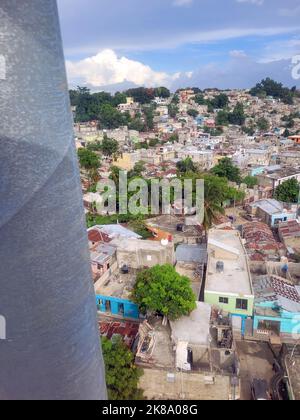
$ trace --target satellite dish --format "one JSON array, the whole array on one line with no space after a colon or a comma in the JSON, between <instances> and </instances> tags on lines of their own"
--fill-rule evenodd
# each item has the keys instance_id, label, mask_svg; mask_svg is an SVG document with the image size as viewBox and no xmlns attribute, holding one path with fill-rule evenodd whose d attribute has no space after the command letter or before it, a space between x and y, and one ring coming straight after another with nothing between
<instances>
[{"instance_id":1,"label":"satellite dish","mask_svg":"<svg viewBox=\"0 0 300 420\"><path fill-rule=\"evenodd\" d=\"M162 238L161 243L163 246L167 246L169 244L169 240L167 239L163 239Z\"/></svg>"}]
</instances>

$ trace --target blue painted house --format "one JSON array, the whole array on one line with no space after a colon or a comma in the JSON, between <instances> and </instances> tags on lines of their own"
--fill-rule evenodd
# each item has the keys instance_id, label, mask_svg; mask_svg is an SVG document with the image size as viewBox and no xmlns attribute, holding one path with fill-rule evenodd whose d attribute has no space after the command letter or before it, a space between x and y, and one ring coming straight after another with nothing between
<instances>
[{"instance_id":1,"label":"blue painted house","mask_svg":"<svg viewBox=\"0 0 300 420\"><path fill-rule=\"evenodd\" d=\"M254 334L264 334L267 336L277 336L283 341L288 341L300 338L300 286L295 286L287 280L277 276L272 275L270 276L260 276L254 283L255 296L254 309L253 328Z\"/></svg>"},{"instance_id":2,"label":"blue painted house","mask_svg":"<svg viewBox=\"0 0 300 420\"><path fill-rule=\"evenodd\" d=\"M267 224L272 228L277 226L281 222L285 222L291 220L295 220L297 217L297 211L296 206L289 206L274 199L262 199L253 203L248 206L248 212L253 215L257 217Z\"/></svg>"},{"instance_id":3,"label":"blue painted house","mask_svg":"<svg viewBox=\"0 0 300 420\"><path fill-rule=\"evenodd\" d=\"M112 315L121 316L126 318L139 319L139 306L134 303L128 300L116 297L100 295L96 295L96 299L97 307L100 312L107 313Z\"/></svg>"}]
</instances>

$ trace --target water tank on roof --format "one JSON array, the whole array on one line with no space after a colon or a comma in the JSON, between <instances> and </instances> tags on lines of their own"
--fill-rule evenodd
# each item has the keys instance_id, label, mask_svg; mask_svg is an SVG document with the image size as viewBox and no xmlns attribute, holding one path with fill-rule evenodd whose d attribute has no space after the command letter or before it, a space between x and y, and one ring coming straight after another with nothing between
<instances>
[{"instance_id":1,"label":"water tank on roof","mask_svg":"<svg viewBox=\"0 0 300 420\"><path fill-rule=\"evenodd\" d=\"M224 262L220 261L219 260L216 264L216 268L217 272L221 273L224 272Z\"/></svg>"},{"instance_id":2,"label":"water tank on roof","mask_svg":"<svg viewBox=\"0 0 300 420\"><path fill-rule=\"evenodd\" d=\"M180 232L184 232L185 228L184 224L178 224L177 227L177 231Z\"/></svg>"},{"instance_id":3,"label":"water tank on roof","mask_svg":"<svg viewBox=\"0 0 300 420\"><path fill-rule=\"evenodd\" d=\"M123 265L121 269L122 274L128 274L129 272L129 267L127 265Z\"/></svg>"}]
</instances>

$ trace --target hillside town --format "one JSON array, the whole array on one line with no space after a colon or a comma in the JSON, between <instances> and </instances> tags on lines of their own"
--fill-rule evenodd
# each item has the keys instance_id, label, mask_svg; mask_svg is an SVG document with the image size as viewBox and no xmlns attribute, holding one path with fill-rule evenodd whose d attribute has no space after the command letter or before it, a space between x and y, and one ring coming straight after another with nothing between
<instances>
[{"instance_id":1,"label":"hillside town","mask_svg":"<svg viewBox=\"0 0 300 420\"><path fill-rule=\"evenodd\" d=\"M300 230L299 217L300 147L300 94L294 89L290 90L267 78L251 90L184 89L172 94L165 88L153 89L137 88L114 96L102 93L92 94L84 87L71 92L72 109L75 121L74 128L80 166L92 267L101 334L109 340L118 336L129 349L138 371L138 388L146 399L221 399L225 400L274 399L300 399L300 352L297 346L300 338ZM99 210L103 192L97 186L101 181L116 180L118 171L125 171L129 178L141 177L149 183L152 179L203 178L205 215L202 223L190 223L192 215L177 211L175 202L167 214L119 215Z\"/></svg>"}]
</instances>

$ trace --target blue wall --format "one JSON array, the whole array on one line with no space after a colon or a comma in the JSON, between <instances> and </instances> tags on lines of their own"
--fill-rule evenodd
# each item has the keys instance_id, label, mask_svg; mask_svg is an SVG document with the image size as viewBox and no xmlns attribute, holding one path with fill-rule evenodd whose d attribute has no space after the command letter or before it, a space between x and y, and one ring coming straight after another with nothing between
<instances>
[{"instance_id":1,"label":"blue wall","mask_svg":"<svg viewBox=\"0 0 300 420\"><path fill-rule=\"evenodd\" d=\"M243 336L245 335L245 331L246 323L247 318L249 318L249 315L244 315L230 314L231 319L233 317L240 317L242 320L241 332Z\"/></svg>"},{"instance_id":2,"label":"blue wall","mask_svg":"<svg viewBox=\"0 0 300 420\"><path fill-rule=\"evenodd\" d=\"M274 321L280 323L280 332L286 334L300 334L300 313L293 313L281 310L280 310L277 317L262 316L254 315L254 330L257 330L259 321ZM266 307L274 307L274 302L265 302L255 306Z\"/></svg>"},{"instance_id":3,"label":"blue wall","mask_svg":"<svg viewBox=\"0 0 300 420\"><path fill-rule=\"evenodd\" d=\"M274 227L277 219L281 219L281 221L285 221L292 220L296 219L296 213L281 213L283 214L278 213L276 214L271 216L272 218L271 227Z\"/></svg>"},{"instance_id":4,"label":"blue wall","mask_svg":"<svg viewBox=\"0 0 300 420\"><path fill-rule=\"evenodd\" d=\"M263 172L266 168L267 167L263 166L261 167L253 168L251 171L251 176L256 176L262 174Z\"/></svg>"},{"instance_id":5,"label":"blue wall","mask_svg":"<svg viewBox=\"0 0 300 420\"><path fill-rule=\"evenodd\" d=\"M128 318L139 319L139 309L137 305L127 300L117 298L108 296L96 295L96 299L97 307L100 312L109 313L114 315L123 316L124 318Z\"/></svg>"}]
</instances>

